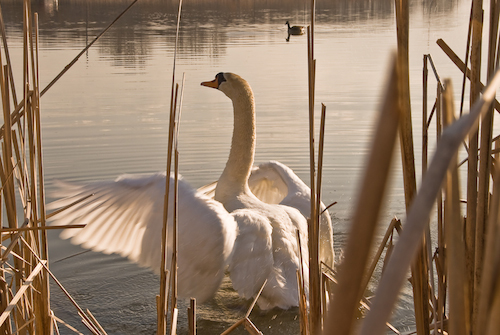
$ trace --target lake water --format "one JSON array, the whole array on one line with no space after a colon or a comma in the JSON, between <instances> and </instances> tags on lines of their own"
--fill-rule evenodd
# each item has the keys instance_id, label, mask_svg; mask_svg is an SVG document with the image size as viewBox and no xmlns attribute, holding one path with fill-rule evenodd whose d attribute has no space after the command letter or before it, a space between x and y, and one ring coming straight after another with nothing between
<instances>
[{"instance_id":1,"label":"lake water","mask_svg":"<svg viewBox=\"0 0 500 335\"><path fill-rule=\"evenodd\" d=\"M306 36L292 36L288 42L284 23L306 25L309 21L309 5L301 1L272 0L266 1L186 0L183 8L175 77L186 75L179 147L180 155L180 173L196 188L217 179L225 165L232 131L232 105L223 94L200 86L200 82L213 79L217 72L234 72L248 80L255 93L257 112L257 138L256 163L273 159L288 164L305 182L309 180L307 69ZM165 169L177 2L154 0L141 0L119 21L43 96L41 101L45 175L49 196L55 179L82 183L95 180L113 179L123 173L148 173ZM319 116L320 102L327 106L327 118L322 196L325 203L338 202L331 211L334 224L336 253L340 255L346 235L360 175L367 152L390 56L396 47L394 3L390 0L368 1L331 0L317 2L315 53L317 61L316 107ZM51 233L50 238L51 269L83 308L89 308L109 334L154 334L156 330L155 295L159 292L158 277L118 256L89 252L65 259L84 250ZM465 51L470 2L458 0L412 1L410 16L410 68L417 171L420 171L421 98L422 57L431 54L442 78L453 78L457 102L460 94L461 74L434 43L441 37L463 58ZM33 8L40 16L40 77L43 88L105 27L131 2L117 0L33 1ZM215 298L198 309L199 334L219 334L243 315L247 305L225 284ZM18 88L22 77L22 1L2 0L1 4ZM297 310L286 311L254 312L252 319L265 334L298 333ZM404 218L404 202L398 154L382 224L386 226L394 215ZM400 330L409 330L413 324L411 290L406 286L393 321ZM79 329L83 329L73 309L57 288L52 288L52 307L57 315ZM185 304L181 304L179 334L186 331ZM435 92L433 83L428 91Z\"/></svg>"}]
</instances>

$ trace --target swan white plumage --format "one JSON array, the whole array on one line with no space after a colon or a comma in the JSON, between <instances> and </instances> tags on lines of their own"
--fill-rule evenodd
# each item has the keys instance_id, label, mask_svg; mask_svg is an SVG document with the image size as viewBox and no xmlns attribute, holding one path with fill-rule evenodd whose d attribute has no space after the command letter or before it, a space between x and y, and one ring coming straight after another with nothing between
<instances>
[{"instance_id":1,"label":"swan white plumage","mask_svg":"<svg viewBox=\"0 0 500 335\"><path fill-rule=\"evenodd\" d=\"M226 73L218 75L216 80L225 81L226 85L216 85L233 100L235 116L235 126L231 153L220 181L205 188L204 192L215 190L216 200L192 189L181 177L179 181L179 233L178 292L180 297L195 297L200 303L209 298L217 291L228 266L233 286L242 297L251 298L258 292L265 279L269 280L258 303L263 310L275 307L286 308L298 305L296 273L300 263L297 254L296 229L300 234L303 244L304 274L308 274L307 227L306 219L310 204L310 190L289 168L278 162L269 162L253 168L249 179L250 170L252 166L255 142L255 131L253 95L248 84L238 76ZM96 182L81 186L60 183L56 196L61 198L51 204L51 208L64 207L91 194L95 194L51 218L53 224L86 224L84 229L65 229L60 237L71 238L71 242L93 250L108 253L117 253L139 264L159 272L161 253L161 233L166 173L159 173L150 175L123 175L112 181ZM329 265L333 265L333 253L331 221L327 210L322 216L320 229L321 239L320 258ZM167 261L171 261L172 213L169 219ZM250 192L249 185L258 197L273 204L265 204ZM170 189L170 208L172 208L173 195Z\"/></svg>"},{"instance_id":2,"label":"swan white plumage","mask_svg":"<svg viewBox=\"0 0 500 335\"><path fill-rule=\"evenodd\" d=\"M309 217L310 209L310 188L295 174L291 168L277 161L269 161L252 167L251 173L248 182L250 189L254 195L262 201L271 204L279 204L297 208L305 217ZM321 201L320 230L320 256L322 261L330 267L334 266L333 234L331 218L326 206ZM217 181L199 188L198 191L212 198L215 196L215 189Z\"/></svg>"},{"instance_id":3,"label":"swan white plumage","mask_svg":"<svg viewBox=\"0 0 500 335\"><path fill-rule=\"evenodd\" d=\"M122 175L114 181L95 182L82 186L67 184L60 184L56 195L63 198L52 203L51 209L66 206L90 194L94 195L53 217L52 224L87 224L84 229L66 229L61 234L61 238L71 238L71 242L96 251L107 253L117 253L143 266L149 267L159 274L161 261L161 240L165 187L165 172L148 175ZM219 287L224 276L233 247L237 229L235 221L220 203L197 192L185 181L180 177L178 191L179 221L178 228L179 243L178 268L178 293L181 298L195 297L200 303L213 296ZM172 258L172 234L173 210L170 210L168 235L169 239L167 251L168 269ZM170 208L173 209L173 187L170 189Z\"/></svg>"},{"instance_id":4,"label":"swan white plumage","mask_svg":"<svg viewBox=\"0 0 500 335\"><path fill-rule=\"evenodd\" d=\"M255 170L255 179L266 180L256 175L269 173L280 174L280 178L272 177L267 180L281 180L288 190L285 197L278 204L268 204L261 200L250 190L249 179L252 171L255 149L255 106L253 93L249 84L239 76L231 73L219 73L213 81L201 83L204 86L216 88L226 94L233 102L234 125L233 134L229 157L224 170L215 187L214 199L222 203L226 209L234 215L239 229L234 245L233 256L229 266L230 276L234 287L242 297L250 298L257 293L258 289L266 279L267 283L258 302L259 306L264 309L275 307L286 308L298 305L298 290L296 272L300 267L300 262L296 234L298 230L302 241L307 241L307 217L293 206L295 202L302 203L300 193L307 194L303 186L307 188L293 172L282 164L274 162ZM304 242L302 250L303 259L302 264L304 270L306 286L308 281L308 250ZM328 262L333 262L333 246L330 239L324 246L323 254L327 254ZM331 222L328 217L328 230L331 235ZM307 213L307 209L301 208Z\"/></svg>"}]
</instances>

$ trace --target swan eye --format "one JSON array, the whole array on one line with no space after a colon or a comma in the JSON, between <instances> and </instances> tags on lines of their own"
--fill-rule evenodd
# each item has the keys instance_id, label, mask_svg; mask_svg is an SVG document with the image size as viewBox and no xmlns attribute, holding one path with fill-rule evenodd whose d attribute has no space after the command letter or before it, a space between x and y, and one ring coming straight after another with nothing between
<instances>
[{"instance_id":1,"label":"swan eye","mask_svg":"<svg viewBox=\"0 0 500 335\"><path fill-rule=\"evenodd\" d=\"M218 85L218 87L219 87L221 83L226 81L226 80L222 72L221 72L217 74L216 77Z\"/></svg>"}]
</instances>

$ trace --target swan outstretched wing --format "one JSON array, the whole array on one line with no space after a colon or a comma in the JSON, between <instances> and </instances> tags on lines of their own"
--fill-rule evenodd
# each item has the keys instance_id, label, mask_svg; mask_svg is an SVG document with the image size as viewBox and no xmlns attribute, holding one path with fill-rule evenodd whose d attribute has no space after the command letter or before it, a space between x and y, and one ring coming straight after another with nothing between
<instances>
[{"instance_id":1,"label":"swan outstretched wing","mask_svg":"<svg viewBox=\"0 0 500 335\"><path fill-rule=\"evenodd\" d=\"M161 237L163 221L163 210L165 187L165 172L149 175L122 175L114 181L95 182L83 186L60 183L56 195L63 198L51 203L52 208L63 207L90 194L95 194L53 217L53 223L61 225L72 224L86 224L84 229L66 229L61 234L61 238L71 238L71 242L93 250L108 253L117 253L139 264L151 268L159 274L161 259ZM202 302L214 294L221 283L228 260L231 253L236 235L236 224L232 216L225 210L221 204L193 190L190 185L180 178L178 191L179 221L179 257L178 261L179 295L183 297L195 297ZM167 260L171 260L173 208L173 178L172 178L170 196Z\"/></svg>"},{"instance_id":2,"label":"swan outstretched wing","mask_svg":"<svg viewBox=\"0 0 500 335\"><path fill-rule=\"evenodd\" d=\"M249 181L249 186L253 193L261 200L265 202L279 204L293 207L299 210L305 218L310 218L311 194L310 188L287 166L277 161L269 161L253 168ZM320 255L322 260L328 265L332 267L334 262L333 237L333 232L331 218L328 210L325 210L325 205L321 202L321 210L323 211L320 217Z\"/></svg>"}]
</instances>

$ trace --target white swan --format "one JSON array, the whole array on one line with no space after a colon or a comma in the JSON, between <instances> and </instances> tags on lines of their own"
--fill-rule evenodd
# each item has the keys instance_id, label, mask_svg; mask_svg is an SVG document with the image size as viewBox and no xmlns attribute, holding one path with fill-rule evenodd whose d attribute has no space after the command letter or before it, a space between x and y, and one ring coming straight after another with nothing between
<instances>
[{"instance_id":1,"label":"white swan","mask_svg":"<svg viewBox=\"0 0 500 335\"><path fill-rule=\"evenodd\" d=\"M237 75L230 73L218 73L213 81L203 83L201 85L218 89L227 95L233 102L234 124L231 148L226 166L215 188L215 200L220 201L234 216L238 225L239 231L234 244L233 256L229 266L230 276L234 287L242 297L251 298L266 279L267 283L258 302L259 306L264 309L275 307L286 308L298 305L298 292L296 272L300 266L296 236L296 230L304 242L302 250L306 287L308 279L307 225L307 218L296 208L291 206L296 202L302 204L302 200L308 196L305 185L290 169L279 163L273 162L254 170L255 179L276 181L281 180L281 184L285 184L290 194L284 197L286 204L269 204L258 199L250 189L249 180L253 164L255 148L255 109L253 93L248 83ZM330 239L322 245L322 253L327 262L333 262L333 247ZM331 234L331 222L328 217L326 230ZM256 175L268 175L273 172L273 177L265 178ZM302 207L302 211L309 212L306 208ZM281 177L276 179L276 173ZM278 191L284 187L277 187Z\"/></svg>"},{"instance_id":2,"label":"white swan","mask_svg":"<svg viewBox=\"0 0 500 335\"><path fill-rule=\"evenodd\" d=\"M165 186L165 172L149 175L124 175L113 181L96 182L83 186L60 184L56 195L63 198L52 203L51 208L63 207L90 194L94 195L53 217L52 224L86 224L85 229L66 229L61 234L61 238L71 238L71 242L93 250L108 253L117 253L143 266L149 267L159 274L161 259L161 239ZM179 182L179 216L178 293L181 298L195 297L200 303L213 296L221 284L232 251L237 229L235 221L220 203L197 192L181 178ZM173 187L171 187L170 200L167 259L169 269L172 256Z\"/></svg>"},{"instance_id":3,"label":"white swan","mask_svg":"<svg viewBox=\"0 0 500 335\"><path fill-rule=\"evenodd\" d=\"M274 307L287 308L298 305L296 274L299 264L297 253L296 232L298 228L303 245L304 272L307 280L308 267L307 236L307 221L310 203L310 190L289 168L279 162L271 162L252 168L255 142L255 131L253 94L248 84L238 76L226 73L218 75L214 83L205 85L219 88L233 100L235 117L233 144L228 162L219 182L204 188L204 192L215 191L217 201L193 189L181 177L179 181L179 234L178 293L181 298L195 297L200 303L211 297L218 289L228 265L233 286L242 297L251 298L256 294L266 279L267 283L259 302L261 308L266 309ZM150 267L158 273L161 259L161 236L166 173L159 173L150 175L123 175L112 181L95 182L82 186L60 183L57 196L62 198L50 204L51 208L64 207L91 194L95 194L51 218L53 224L86 224L84 229L65 229L60 237L71 238L71 242L93 250L108 253L117 253L143 266ZM329 265L333 265L332 229L329 214L324 212L320 224L321 243L320 258ZM172 231L172 211L170 211L167 256L169 263L171 259ZM250 192L249 183L254 193L264 201L270 201L272 205L264 203ZM170 189L170 208L173 208L173 193Z\"/></svg>"}]
</instances>

